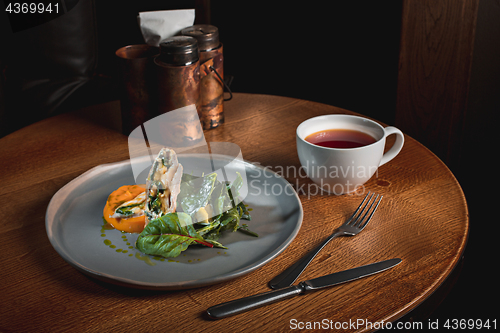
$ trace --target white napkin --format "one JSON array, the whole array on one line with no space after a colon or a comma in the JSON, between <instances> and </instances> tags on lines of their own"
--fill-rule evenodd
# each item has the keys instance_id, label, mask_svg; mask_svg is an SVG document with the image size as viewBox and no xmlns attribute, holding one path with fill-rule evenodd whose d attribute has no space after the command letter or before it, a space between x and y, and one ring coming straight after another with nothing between
<instances>
[{"instance_id":1,"label":"white napkin","mask_svg":"<svg viewBox=\"0 0 500 333\"><path fill-rule=\"evenodd\" d=\"M181 30L194 24L195 16L195 9L184 9L182 10L170 10L162 11L140 12L138 18L140 28L143 36L146 43L153 46L159 46L160 41L178 34Z\"/></svg>"}]
</instances>

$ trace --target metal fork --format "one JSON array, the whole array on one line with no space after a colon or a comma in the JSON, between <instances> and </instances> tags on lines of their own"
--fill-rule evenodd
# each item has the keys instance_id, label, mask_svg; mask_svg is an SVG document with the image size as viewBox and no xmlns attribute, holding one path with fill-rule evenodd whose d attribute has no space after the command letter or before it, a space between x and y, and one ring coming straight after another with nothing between
<instances>
[{"instance_id":1,"label":"metal fork","mask_svg":"<svg viewBox=\"0 0 500 333\"><path fill-rule=\"evenodd\" d=\"M269 282L269 286L273 289L278 289L289 286L294 283L299 276L320 251L333 239L338 236L354 236L361 232L366 226L371 219L379 204L382 198L382 195L377 195L373 201L372 200L374 193L369 197L370 193L369 191L362 202L351 217L341 226L335 230L333 233L314 249L298 261ZM368 198L368 201L365 203Z\"/></svg>"}]
</instances>

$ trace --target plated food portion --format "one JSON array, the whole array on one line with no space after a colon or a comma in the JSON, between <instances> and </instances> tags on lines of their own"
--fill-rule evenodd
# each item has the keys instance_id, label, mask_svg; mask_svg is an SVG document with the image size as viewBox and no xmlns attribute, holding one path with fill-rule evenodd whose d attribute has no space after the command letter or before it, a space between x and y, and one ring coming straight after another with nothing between
<instances>
[{"instance_id":1,"label":"plated food portion","mask_svg":"<svg viewBox=\"0 0 500 333\"><path fill-rule=\"evenodd\" d=\"M114 214L118 206L137 197L146 185L133 185L146 182L151 166L151 156L143 156L94 167L69 182L58 190L51 199L46 212L46 230L48 239L55 250L66 262L83 273L97 279L129 287L159 290L173 290L199 287L218 283L239 277L267 264L286 249L299 232L303 217L303 210L299 197L287 181L279 175L266 168L245 161L232 155L212 154L177 154L179 163L183 165L183 177L176 207L177 216L187 214L193 222L192 227L206 241L214 240L229 249L213 248L194 242L176 258L168 258L141 253L136 247L137 240L144 230L145 221L136 223L142 230L122 232L112 227L107 221L103 227L103 208L112 193L126 185L117 194L125 195L108 201L114 202L110 215ZM203 216L212 214L206 209L200 211L196 218L188 213L189 203L201 199L200 191L190 192L188 187L200 189L202 184L209 184L213 178L207 176L214 170L218 171L209 201L214 208L214 203L227 203L227 196L216 195L221 192L229 194L229 189L238 188L239 172L244 183L233 198L235 206L221 215L213 215L203 224ZM248 223L251 230L257 233L259 237L246 235L243 223ZM134 219L115 221L115 226L133 225ZM134 170L133 164L144 166L137 175ZM170 219L169 224L177 223L177 219ZM237 213L242 214L238 222L236 217ZM145 215L132 217L145 219ZM247 217L245 208L250 211ZM251 216L251 221L244 220ZM165 244L172 244L170 239ZM159 228L161 233L167 234Z\"/></svg>"},{"instance_id":2,"label":"plated food portion","mask_svg":"<svg viewBox=\"0 0 500 333\"><path fill-rule=\"evenodd\" d=\"M238 172L235 180L231 183L219 181L215 172L200 177L183 173L183 167L179 161L174 150L167 148L162 148L155 159L147 177L145 185L125 185L112 192L108 198L103 211L103 216L107 223L119 231L131 233L140 233L135 245L138 250L145 254L172 258L178 256L191 245L214 247L228 249L218 241L222 233L226 231L240 231L252 236L259 237L256 233L250 231L246 223L241 223L241 219L248 220L252 219L246 205L239 199L239 192L243 184L243 179Z\"/></svg>"}]
</instances>

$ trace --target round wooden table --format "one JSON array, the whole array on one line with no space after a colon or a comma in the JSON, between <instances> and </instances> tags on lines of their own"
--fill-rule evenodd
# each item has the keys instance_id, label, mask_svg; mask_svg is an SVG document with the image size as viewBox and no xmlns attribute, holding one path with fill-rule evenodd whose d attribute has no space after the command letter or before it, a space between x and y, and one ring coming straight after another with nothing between
<instances>
[{"instance_id":1,"label":"round wooden table","mask_svg":"<svg viewBox=\"0 0 500 333\"><path fill-rule=\"evenodd\" d=\"M445 165L430 151L408 136L400 154L385 166L366 185L366 189L385 196L368 228L357 236L337 238L324 248L300 277L300 281L398 256L403 263L388 271L349 283L329 288L218 321L208 320L203 314L210 306L269 290L267 284L270 279L300 258L345 221L359 204L362 197L355 195L308 194L309 179L281 172L299 194L304 210L303 224L296 238L286 250L266 265L246 275L221 284L181 291L147 291L116 286L87 277L66 263L50 245L45 229L45 213L51 197L64 185L82 173L98 165L128 159L127 137L120 133L120 103L116 101L47 119L22 129L0 140L2 226L0 230L1 282L0 331L30 331L53 332L80 331L162 331L221 332L252 331L263 332L292 330L296 328L343 328L347 331L369 331L392 323L415 308L439 287L457 264L464 249L468 235L469 221L465 197L457 181ZM295 129L302 121L317 115L352 112L328 105L284 97L235 93L232 101L225 103L225 123L218 128L204 132L207 142L231 142L240 146L244 158L279 173L288 166L300 167L295 145Z\"/></svg>"}]
</instances>

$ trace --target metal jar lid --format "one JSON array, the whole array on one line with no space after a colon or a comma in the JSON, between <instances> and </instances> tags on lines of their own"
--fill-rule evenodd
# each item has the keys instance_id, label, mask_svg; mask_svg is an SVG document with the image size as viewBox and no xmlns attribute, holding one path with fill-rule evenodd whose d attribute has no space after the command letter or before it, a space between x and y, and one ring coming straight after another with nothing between
<instances>
[{"instance_id":1,"label":"metal jar lid","mask_svg":"<svg viewBox=\"0 0 500 333\"><path fill-rule=\"evenodd\" d=\"M161 61L173 65L188 65L195 62L199 60L199 54L198 43L196 39L188 36L175 36L166 39L160 42L160 54L158 58Z\"/></svg>"},{"instance_id":2,"label":"metal jar lid","mask_svg":"<svg viewBox=\"0 0 500 333\"><path fill-rule=\"evenodd\" d=\"M198 42L200 51L209 51L216 48L220 46L218 28L211 25L202 24L196 25L181 30L181 34L186 36L190 36L196 38Z\"/></svg>"}]
</instances>

